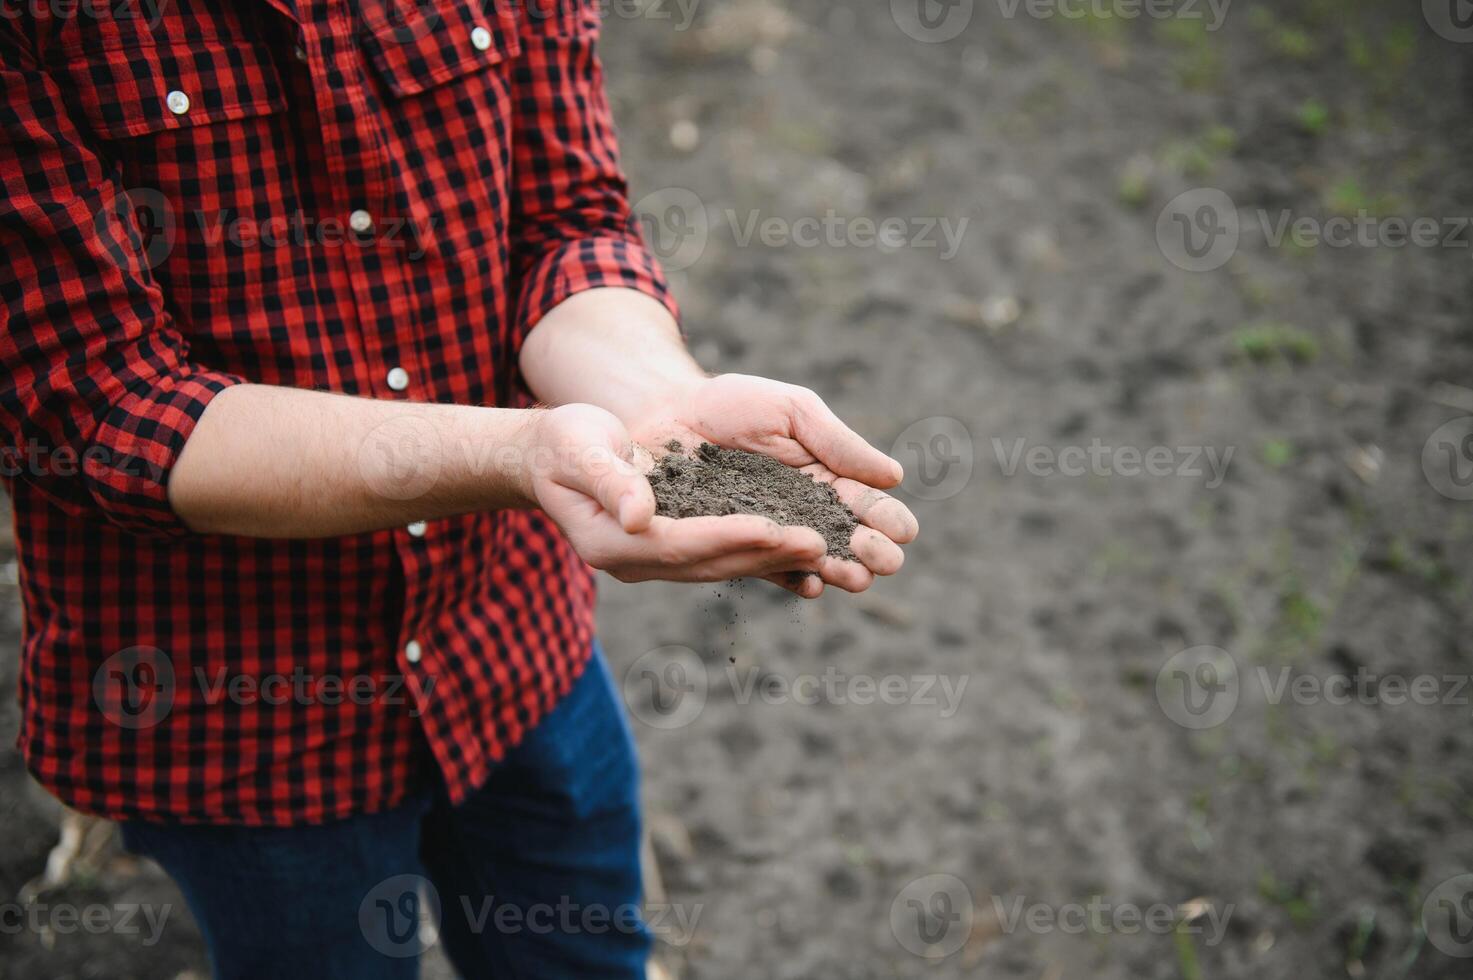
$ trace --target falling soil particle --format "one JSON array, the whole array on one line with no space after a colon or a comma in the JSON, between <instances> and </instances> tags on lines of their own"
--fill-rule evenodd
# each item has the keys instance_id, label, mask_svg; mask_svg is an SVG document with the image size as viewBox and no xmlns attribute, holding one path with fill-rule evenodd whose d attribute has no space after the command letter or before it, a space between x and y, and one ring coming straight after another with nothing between
<instances>
[{"instance_id":1,"label":"falling soil particle","mask_svg":"<svg viewBox=\"0 0 1473 980\"><path fill-rule=\"evenodd\" d=\"M673 440L665 447L670 453L657 460L649 478L657 503L657 514L674 518L750 514L767 517L781 525L809 527L819 532L827 542L827 555L857 561L849 543L857 524L856 516L841 502L832 487L768 456L703 443L693 457L685 455L679 442Z\"/></svg>"}]
</instances>

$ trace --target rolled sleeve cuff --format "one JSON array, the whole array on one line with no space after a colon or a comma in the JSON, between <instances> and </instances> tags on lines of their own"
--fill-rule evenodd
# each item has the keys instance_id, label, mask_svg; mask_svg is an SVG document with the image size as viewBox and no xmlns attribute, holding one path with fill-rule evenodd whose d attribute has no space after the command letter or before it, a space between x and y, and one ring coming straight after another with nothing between
<instances>
[{"instance_id":1,"label":"rolled sleeve cuff","mask_svg":"<svg viewBox=\"0 0 1473 980\"><path fill-rule=\"evenodd\" d=\"M659 301L679 322L679 310L656 259L642 244L615 237L595 237L566 243L544 257L532 268L524 283L518 313L519 340L523 339L543 316L572 295L590 289L604 287L627 288L637 290Z\"/></svg>"},{"instance_id":2,"label":"rolled sleeve cuff","mask_svg":"<svg viewBox=\"0 0 1473 980\"><path fill-rule=\"evenodd\" d=\"M169 504L167 489L168 478L197 422L216 394L244 380L228 374L201 370L163 376L147 389L135 389L120 397L98 427L85 454L84 469L92 495L109 521L132 533L161 537L182 537L191 533Z\"/></svg>"}]
</instances>

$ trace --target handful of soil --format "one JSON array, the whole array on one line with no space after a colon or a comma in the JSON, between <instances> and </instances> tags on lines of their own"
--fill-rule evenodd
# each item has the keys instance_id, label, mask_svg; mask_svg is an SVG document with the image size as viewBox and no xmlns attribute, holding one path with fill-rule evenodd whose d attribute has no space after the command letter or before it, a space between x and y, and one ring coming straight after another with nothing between
<instances>
[{"instance_id":1,"label":"handful of soil","mask_svg":"<svg viewBox=\"0 0 1473 980\"><path fill-rule=\"evenodd\" d=\"M783 526L807 526L819 532L827 542L827 555L843 559L858 560L849 545L858 520L840 500L833 488L769 456L702 443L693 458L683 454L680 443L672 440L666 447L670 453L658 459L648 477L657 502L656 514L676 518L749 514L766 517Z\"/></svg>"}]
</instances>

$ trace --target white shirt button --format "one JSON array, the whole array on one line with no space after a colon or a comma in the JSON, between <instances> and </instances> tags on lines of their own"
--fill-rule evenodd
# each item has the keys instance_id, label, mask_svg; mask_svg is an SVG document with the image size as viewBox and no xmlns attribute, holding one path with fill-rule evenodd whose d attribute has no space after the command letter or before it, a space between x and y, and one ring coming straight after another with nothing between
<instances>
[{"instance_id":1,"label":"white shirt button","mask_svg":"<svg viewBox=\"0 0 1473 980\"><path fill-rule=\"evenodd\" d=\"M371 230L373 226L373 221L372 217L368 211L362 209L358 209L351 212L349 216L349 226L354 232L361 233L365 233Z\"/></svg>"},{"instance_id":2,"label":"white shirt button","mask_svg":"<svg viewBox=\"0 0 1473 980\"><path fill-rule=\"evenodd\" d=\"M408 662L412 664L420 662L423 653L422 648L419 642L415 640L410 640L406 645L404 649L405 657Z\"/></svg>"},{"instance_id":3,"label":"white shirt button","mask_svg":"<svg viewBox=\"0 0 1473 980\"><path fill-rule=\"evenodd\" d=\"M166 97L166 104L169 110L176 115L182 115L188 112L191 104L189 97L184 92L177 90L173 90L168 93Z\"/></svg>"},{"instance_id":4,"label":"white shirt button","mask_svg":"<svg viewBox=\"0 0 1473 980\"><path fill-rule=\"evenodd\" d=\"M472 45L479 51L485 51L490 48L492 41L490 33L485 27L477 26L472 31L470 37Z\"/></svg>"},{"instance_id":5,"label":"white shirt button","mask_svg":"<svg viewBox=\"0 0 1473 980\"><path fill-rule=\"evenodd\" d=\"M408 372L401 367L396 366L388 371L386 381L389 388L394 391L403 391L407 389L410 382L410 378Z\"/></svg>"},{"instance_id":6,"label":"white shirt button","mask_svg":"<svg viewBox=\"0 0 1473 980\"><path fill-rule=\"evenodd\" d=\"M418 538L424 536L427 530L427 524L423 521L417 521L407 525L406 529L411 536Z\"/></svg>"},{"instance_id":7,"label":"white shirt button","mask_svg":"<svg viewBox=\"0 0 1473 980\"><path fill-rule=\"evenodd\" d=\"M308 55L303 46L297 45L294 49L294 55L299 62L307 63Z\"/></svg>"}]
</instances>

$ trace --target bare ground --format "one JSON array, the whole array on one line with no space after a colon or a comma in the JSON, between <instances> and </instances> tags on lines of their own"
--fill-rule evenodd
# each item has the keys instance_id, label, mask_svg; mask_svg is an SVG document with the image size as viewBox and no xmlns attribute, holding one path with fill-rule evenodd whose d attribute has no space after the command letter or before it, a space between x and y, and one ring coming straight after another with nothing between
<instances>
[{"instance_id":1,"label":"bare ground","mask_svg":"<svg viewBox=\"0 0 1473 980\"><path fill-rule=\"evenodd\" d=\"M1453 978L1468 968L1423 935L1423 901L1440 881L1473 870L1473 692L1455 688L1470 673L1471 504L1437 493L1422 454L1437 427L1473 412L1473 235L1456 247L1273 246L1255 214L1469 217L1473 46L1439 38L1412 4L1237 3L1216 33L1185 21L1005 17L1006 5L980 2L966 31L943 45L908 38L882 3L700 4L695 25L610 13L605 51L629 172L674 265L693 345L710 366L810 384L877 444L895 449L917 474L971 459L971 478L944 500L912 481L907 496L924 527L902 574L866 595L799 605L763 585L701 589L605 584L601 617L605 643L628 688L646 771L650 821L668 903L699 919L692 935L665 929L660 965L686 978L1000 977L1120 980L1285 977ZM150 948L130 936L0 934L0 977L165 977L203 966L198 936L182 921ZM16 589L2 581L4 657L0 662L0 896L37 874L55 835L53 810L26 783L12 744ZM969 220L957 248L741 243L750 219L821 217ZM1226 192L1245 219L1237 254L1211 272L1178 269L1157 241L1157 216L1178 193L1206 186ZM1207 645L1237 665L1237 709L1213 728L1189 729L1156 680L1175 653ZM1059 454L1069 447L1170 448L1173 475L1069 474L1009 462L1018 444ZM1285 677L1437 677L1436 705L1275 695ZM1130 930L1118 920L1078 929L1011 921L1016 910L1089 906L1207 910L1180 934ZM111 862L52 901L168 901L172 889L154 873ZM661 729L643 669L689 664L688 649L707 685L685 725ZM855 703L854 691L795 704L789 685L824 675L843 681L904 677L903 704ZM1222 476L1176 474L1191 449L1233 452ZM705 225L667 207L687 191L705 207ZM935 945L914 951L914 922L928 922Z\"/></svg>"}]
</instances>

